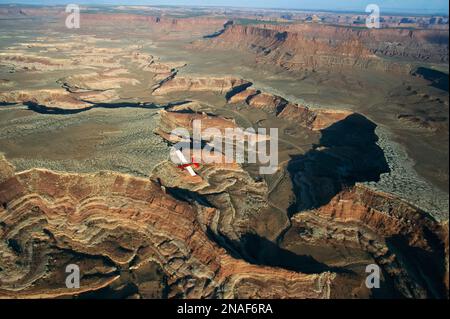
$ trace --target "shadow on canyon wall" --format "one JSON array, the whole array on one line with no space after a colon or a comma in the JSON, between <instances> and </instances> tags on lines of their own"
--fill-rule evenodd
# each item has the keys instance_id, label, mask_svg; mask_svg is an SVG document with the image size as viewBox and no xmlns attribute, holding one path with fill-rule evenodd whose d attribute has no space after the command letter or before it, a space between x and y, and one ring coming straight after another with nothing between
<instances>
[{"instance_id":1,"label":"shadow on canyon wall","mask_svg":"<svg viewBox=\"0 0 450 319\"><path fill-rule=\"evenodd\" d=\"M359 114L354 114L321 131L322 135L318 145L314 145L313 149L302 155L292 156L287 168L292 181L295 201L290 207L288 211L290 215L305 210L318 208L328 203L337 194L344 189L352 186L358 182L379 181L380 175L390 171L382 149L377 144L378 138L375 133L376 124Z\"/></svg>"},{"instance_id":2,"label":"shadow on canyon wall","mask_svg":"<svg viewBox=\"0 0 450 319\"><path fill-rule=\"evenodd\" d=\"M420 77L425 79L426 80L431 82L431 86L447 92L449 92L449 74L436 70L429 68L423 67L419 67L411 74L414 76Z\"/></svg>"},{"instance_id":3,"label":"shadow on canyon wall","mask_svg":"<svg viewBox=\"0 0 450 319\"><path fill-rule=\"evenodd\" d=\"M203 39L209 39L218 37L224 33L228 27L234 24L234 21L230 21L232 20L228 21L224 24L223 29L220 30L212 34L207 35L203 36Z\"/></svg>"},{"instance_id":4,"label":"shadow on canyon wall","mask_svg":"<svg viewBox=\"0 0 450 319\"><path fill-rule=\"evenodd\" d=\"M226 93L225 97L227 100L227 101L231 99L234 96L240 93L253 86L253 83L250 82L240 85L233 88L228 92Z\"/></svg>"},{"instance_id":5,"label":"shadow on canyon wall","mask_svg":"<svg viewBox=\"0 0 450 319\"><path fill-rule=\"evenodd\" d=\"M277 267L297 272L308 274L316 274L328 271L340 274L353 274L353 272L344 268L332 267L318 261L311 256L307 255L299 255L289 250L283 249L277 244L256 234L251 234L249 233L242 236L239 244L243 244L245 252L247 256L245 259L252 263L266 266Z\"/></svg>"},{"instance_id":6,"label":"shadow on canyon wall","mask_svg":"<svg viewBox=\"0 0 450 319\"><path fill-rule=\"evenodd\" d=\"M187 202L194 205L197 203L205 207L211 208L215 208L214 205L209 202L206 196L199 195L198 193L194 192L184 189L176 187L171 188L169 187L165 187L166 192L176 199L182 201ZM156 182L161 186L162 184L159 178L158 179L157 177Z\"/></svg>"},{"instance_id":7,"label":"shadow on canyon wall","mask_svg":"<svg viewBox=\"0 0 450 319\"><path fill-rule=\"evenodd\" d=\"M153 103L130 103L126 102L120 103L100 103L92 105L92 106L80 109L68 109L54 108L45 106L32 102L26 102L22 104L29 108L28 109L40 114L55 115L67 115L76 114L91 110L95 108L115 109L120 108L133 108L156 109L169 109L173 107L185 104L191 101L178 101L180 102L175 102L164 105L161 105Z\"/></svg>"},{"instance_id":8,"label":"shadow on canyon wall","mask_svg":"<svg viewBox=\"0 0 450 319\"><path fill-rule=\"evenodd\" d=\"M400 235L393 236L385 239L389 249L395 253L402 264L402 268L407 272L411 282L418 286L422 291L426 292L426 298L443 299L447 298L448 291L442 279L446 276L445 262L446 255L444 243L430 230L426 228L424 230L427 242L433 249L429 250L409 245L411 239ZM417 288L409 286L406 286L413 298L419 298L424 296L414 295Z\"/></svg>"}]
</instances>

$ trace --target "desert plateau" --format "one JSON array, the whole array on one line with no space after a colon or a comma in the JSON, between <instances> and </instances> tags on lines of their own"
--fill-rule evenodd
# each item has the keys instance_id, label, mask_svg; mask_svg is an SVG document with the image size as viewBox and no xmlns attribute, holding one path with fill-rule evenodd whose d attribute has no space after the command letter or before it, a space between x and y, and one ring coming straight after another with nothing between
<instances>
[{"instance_id":1,"label":"desert plateau","mask_svg":"<svg viewBox=\"0 0 450 319\"><path fill-rule=\"evenodd\" d=\"M381 12L380 28L365 27L367 13L229 7L227 6L81 5L79 27L68 28L66 6L0 4L0 298L123 299L449 299L449 101L448 78L449 14L398 14ZM182 141L189 147L196 144L193 124L202 122L202 129L212 128L221 135L240 128L257 133L245 135L259 146L277 143L275 167L268 175L261 172L262 161L251 162L250 157L229 159L213 137L201 139L202 145L219 154L215 163L194 155L181 165L171 161L171 150ZM67 265L76 265L81 277L78 287L67 288ZM380 270L379 287L367 286L367 267L372 264ZM224 148L238 148L239 138L225 140Z\"/></svg>"}]
</instances>

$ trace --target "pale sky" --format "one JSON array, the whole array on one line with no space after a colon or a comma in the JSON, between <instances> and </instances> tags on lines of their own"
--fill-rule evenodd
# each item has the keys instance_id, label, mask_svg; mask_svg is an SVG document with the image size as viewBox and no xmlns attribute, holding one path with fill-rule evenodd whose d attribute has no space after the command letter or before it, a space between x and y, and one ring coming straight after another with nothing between
<instances>
[{"instance_id":1,"label":"pale sky","mask_svg":"<svg viewBox=\"0 0 450 319\"><path fill-rule=\"evenodd\" d=\"M448 0L267 0L263 1L251 0L242 1L242 0L144 0L141 1L135 0L128 1L124 0L93 0L89 1L83 0L40 0L36 1L30 0L0 0L0 4L13 3L53 5L73 3L87 5L105 4L152 5L180 5L203 6L227 6L238 7L271 8L294 9L344 11L357 11L364 12L367 5L372 3L379 5L381 12L392 13L403 13L444 14L448 15L449 11L449 4Z\"/></svg>"}]
</instances>

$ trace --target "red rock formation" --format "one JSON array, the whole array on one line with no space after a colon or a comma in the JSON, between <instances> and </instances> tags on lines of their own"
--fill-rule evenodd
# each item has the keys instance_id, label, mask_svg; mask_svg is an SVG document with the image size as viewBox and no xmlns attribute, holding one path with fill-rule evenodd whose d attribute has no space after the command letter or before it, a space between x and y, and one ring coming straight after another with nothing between
<instances>
[{"instance_id":1,"label":"red rock formation","mask_svg":"<svg viewBox=\"0 0 450 319\"><path fill-rule=\"evenodd\" d=\"M179 18L174 18L151 15L122 13L118 11L114 13L102 13L82 12L86 8L81 7L82 19L85 24L110 23L144 23L153 28L157 28L163 31L184 31L207 30L213 31L222 28L227 20L223 18L205 17ZM66 19L67 15L64 7L31 8L29 7L13 7L9 8L0 8L0 16L14 17L25 16L34 16L43 17L54 16Z\"/></svg>"},{"instance_id":2,"label":"red rock formation","mask_svg":"<svg viewBox=\"0 0 450 319\"><path fill-rule=\"evenodd\" d=\"M335 246L344 245L348 248L357 248L369 252L386 273L393 280L395 288L401 296L412 298L448 298L448 223L441 224L419 209L389 194L374 191L361 185L357 185L338 194L327 204L317 209L296 214L292 219L293 227L286 233L282 247L293 249L298 245L305 244Z\"/></svg>"},{"instance_id":3,"label":"red rock formation","mask_svg":"<svg viewBox=\"0 0 450 319\"><path fill-rule=\"evenodd\" d=\"M247 103L252 107L258 108L269 112L273 112L278 115L284 108L288 102L284 99L278 96L262 92L264 93L257 94L249 97Z\"/></svg>"},{"instance_id":4,"label":"red rock formation","mask_svg":"<svg viewBox=\"0 0 450 319\"><path fill-rule=\"evenodd\" d=\"M12 68L14 70L19 70L29 72L51 71L60 70L64 68L69 66L70 61L66 59L62 59L50 58L41 56L34 54L28 54L20 53L14 52L16 53L0 53L0 63L5 64Z\"/></svg>"},{"instance_id":5,"label":"red rock formation","mask_svg":"<svg viewBox=\"0 0 450 319\"><path fill-rule=\"evenodd\" d=\"M216 37L197 42L194 46L212 48L249 50L256 53L259 62L277 65L289 70L316 70L323 69L328 70L344 68L369 68L402 72L409 72L412 68L407 64L401 64L382 60L377 56L401 57L411 61L431 61L443 63L448 62L448 34L440 30L364 30L342 27L299 24L287 26L260 25L256 26L232 25L227 27L224 32Z\"/></svg>"},{"instance_id":6,"label":"red rock formation","mask_svg":"<svg viewBox=\"0 0 450 319\"><path fill-rule=\"evenodd\" d=\"M267 206L264 199L267 191L267 185L264 181L258 182L254 181L246 171L233 159L226 161L224 154L220 154L220 162L210 163L203 163L201 154L194 154L196 162L200 163L200 167L196 169L198 175L192 179L185 171L181 170L172 162L165 162L156 166L152 174L154 179L158 179L164 186L175 189L185 189L207 197L208 201L221 209L213 219L206 218L205 224L214 232L233 240L237 240L245 233L252 230L253 225L249 222L250 216L256 216L261 209ZM218 129L225 138L225 128L237 128L234 121L215 116L192 112L186 112L181 109L176 110L160 111L161 119L157 133L171 143L177 143L179 139L172 139L170 133L176 128L184 128L190 132L192 138L193 120L201 120L203 142L212 142L212 137L203 135L206 129L211 128ZM235 144L234 136L232 140L224 140L226 144ZM257 136L256 139L260 141L270 138Z\"/></svg>"},{"instance_id":7,"label":"red rock formation","mask_svg":"<svg viewBox=\"0 0 450 319\"><path fill-rule=\"evenodd\" d=\"M232 104L245 103L247 103L251 97L252 97L260 93L261 92L257 90L252 88L249 88L232 96L228 99L228 102Z\"/></svg>"},{"instance_id":8,"label":"red rock formation","mask_svg":"<svg viewBox=\"0 0 450 319\"><path fill-rule=\"evenodd\" d=\"M159 36L164 40L190 37L194 38L198 38L204 35L213 33L221 29L226 22L226 20L222 18L196 17L190 18L174 18L149 15L118 13L105 14L97 13L85 13L83 16L83 24L88 25L95 26L100 24L104 25L111 24L121 24L127 26L127 27L135 25L146 27L153 36Z\"/></svg>"},{"instance_id":9,"label":"red rock formation","mask_svg":"<svg viewBox=\"0 0 450 319\"><path fill-rule=\"evenodd\" d=\"M294 122L314 130L321 130L349 116L353 112L327 109L311 109L307 107L291 103L279 96L257 90L251 87L252 83L242 79L236 78L201 78L179 77L174 74L167 79L163 81L154 88L153 95L164 95L179 92L212 92L225 95L229 103L234 104L245 103L252 107L257 108ZM193 115L184 114L180 114L176 117L188 119ZM179 125L178 127L185 127L188 125ZM221 127L220 122L219 125L210 127ZM163 112L163 116L168 114ZM175 116L173 112L170 116Z\"/></svg>"},{"instance_id":10,"label":"red rock formation","mask_svg":"<svg viewBox=\"0 0 450 319\"><path fill-rule=\"evenodd\" d=\"M291 121L297 122L300 124L313 130L321 130L326 128L348 117L353 113L349 111L340 110L322 109L312 109L301 105L289 103L283 110L279 115L280 118L284 118Z\"/></svg>"},{"instance_id":11,"label":"red rock formation","mask_svg":"<svg viewBox=\"0 0 450 319\"><path fill-rule=\"evenodd\" d=\"M283 32L285 31L299 33L303 34L310 39L314 39L318 41L336 43L351 40L356 40L362 44L373 53L380 56L399 57L419 61L432 61L438 63L444 63L448 62L448 54L446 54L446 49L449 39L448 30L429 29L387 28L375 29L359 28L314 24L291 24L286 26L268 25L264 25L264 28L276 30Z\"/></svg>"},{"instance_id":12,"label":"red rock formation","mask_svg":"<svg viewBox=\"0 0 450 319\"><path fill-rule=\"evenodd\" d=\"M291 218L292 227L287 225L286 233L281 237L280 247L295 254L301 254L301 247L305 244L317 247L318 252L323 247L341 247L345 250L354 250L369 254L373 260L366 263L377 263L386 273L383 283L385 287L393 283L392 293L396 296L415 298L441 298L446 296L445 288L447 284L445 274L448 269L448 261L444 251L448 251L447 226L441 225L424 212L389 194L377 192L364 186L358 185L340 192L324 204L317 205L318 209L302 211ZM216 236L233 242L236 248L244 256L253 254L247 250L255 243L246 244L246 235L255 233L258 226L253 223L251 217L263 208L266 201L267 187L264 182L254 183L238 165L204 164L197 171L198 175L195 180L188 177L171 163L165 162L155 168L152 178L157 180L168 189L177 190L188 190L190 200L206 201L216 207L217 211L200 214L200 221ZM359 296L358 284L364 285L365 276L360 274L352 279L338 273L336 280L346 287L348 291L331 291L331 296L337 297L354 293ZM200 115L193 113L164 112L161 127L168 128L173 127L172 123L189 126L192 120ZM333 176L324 176L320 166L316 162L318 173L323 175L316 182L326 188L334 183ZM251 203L259 202L259 205L247 206L246 202L251 196ZM305 177L294 177L306 182L300 186L308 189ZM319 198L321 194L313 193L311 198ZM315 192L315 187L309 187L310 191ZM350 153L350 148L346 147L346 153ZM278 259L277 255L270 258Z\"/></svg>"},{"instance_id":13,"label":"red rock formation","mask_svg":"<svg viewBox=\"0 0 450 319\"><path fill-rule=\"evenodd\" d=\"M96 91L88 91L80 93L72 93L63 89L44 89L42 90L23 90L0 93L0 102L5 103L17 103L28 104L30 103L46 109L47 110L85 110L91 108L97 103L107 103L120 98L114 90Z\"/></svg>"},{"instance_id":14,"label":"red rock formation","mask_svg":"<svg viewBox=\"0 0 450 319\"><path fill-rule=\"evenodd\" d=\"M145 15L118 13L105 14L95 13L83 14L83 20L93 23L100 22L145 22L150 26L160 28L161 30L176 31L184 31L209 28L216 29L223 27L227 20L222 18L197 17L193 18L174 18Z\"/></svg>"},{"instance_id":15,"label":"red rock formation","mask_svg":"<svg viewBox=\"0 0 450 319\"><path fill-rule=\"evenodd\" d=\"M15 174L9 164L2 158L0 162L0 268L0 298L47 298L78 295L103 289L117 290L126 285L133 285L137 297L148 298L150 293L168 291L167 297L190 298L287 298L328 298L335 274L329 273L307 275L285 270L253 265L230 256L207 236L203 227L197 220L199 214L211 214L214 209L196 207L165 194L157 184L147 180L114 173L82 174L66 174L36 169ZM79 289L66 289L65 284L65 268L67 264L78 264L81 272L81 285ZM145 274L150 264L155 264L163 271L155 289L148 289L152 283Z\"/></svg>"},{"instance_id":16,"label":"red rock formation","mask_svg":"<svg viewBox=\"0 0 450 319\"><path fill-rule=\"evenodd\" d=\"M234 120L232 120L214 116L209 116L203 113L196 113L194 110L189 113L177 112L180 108L176 109L177 110L172 109L168 111L164 110L159 112L161 118L160 119L159 132L169 133L173 130L177 128L186 128L192 132L192 123L195 119L201 121L202 129L211 128L218 128L223 134L226 128L235 128L236 126ZM183 110L189 110L189 104L183 105Z\"/></svg>"},{"instance_id":17,"label":"red rock formation","mask_svg":"<svg viewBox=\"0 0 450 319\"><path fill-rule=\"evenodd\" d=\"M234 104L245 103L252 107L258 108L268 112L276 114L278 117L295 122L302 126L307 127L313 130L321 130L326 128L337 122L341 121L353 113L349 111L325 109L312 109L301 105L290 103L283 98L269 93L262 93L252 88L249 88L234 95L229 96L228 102Z\"/></svg>"},{"instance_id":18,"label":"red rock formation","mask_svg":"<svg viewBox=\"0 0 450 319\"><path fill-rule=\"evenodd\" d=\"M162 95L169 94L175 92L191 91L194 92L212 92L221 94L225 94L234 89L238 87L245 86L250 83L246 81L238 78L227 77L223 78L201 78L179 77L173 77L165 81L161 82L159 86L153 90L153 95Z\"/></svg>"},{"instance_id":19,"label":"red rock formation","mask_svg":"<svg viewBox=\"0 0 450 319\"><path fill-rule=\"evenodd\" d=\"M13 91L2 93L0 93L0 102L5 103L33 103L39 105L43 105L49 108L74 109L85 109L91 107L93 104L86 101L82 101L76 98L77 97L63 89L51 89L47 90L33 90Z\"/></svg>"}]
</instances>

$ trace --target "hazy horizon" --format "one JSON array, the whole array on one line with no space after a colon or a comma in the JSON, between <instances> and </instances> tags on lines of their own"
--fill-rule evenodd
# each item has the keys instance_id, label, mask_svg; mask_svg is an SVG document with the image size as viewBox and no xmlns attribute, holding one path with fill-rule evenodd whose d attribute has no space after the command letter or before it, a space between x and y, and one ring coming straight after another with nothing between
<instances>
[{"instance_id":1,"label":"hazy horizon","mask_svg":"<svg viewBox=\"0 0 450 319\"><path fill-rule=\"evenodd\" d=\"M350 0L337 2L333 0L300 0L294 1L282 0L278 1L272 0L262 2L254 0L248 0L244 5L241 1L235 0L215 0L211 1L199 0L174 0L168 1L154 0L134 1L112 0L77 1L75 0L46 0L38 1L26 0L10 1L0 0L0 4L50 5L62 5L72 3L83 5L150 5L161 6L165 5L170 6L189 6L193 7L198 6L234 7L249 8L274 9L288 9L303 10L364 12L367 5L372 3L380 5L381 13L416 14L449 14L449 4L447 0L410 0L406 1L382 0Z\"/></svg>"}]
</instances>

